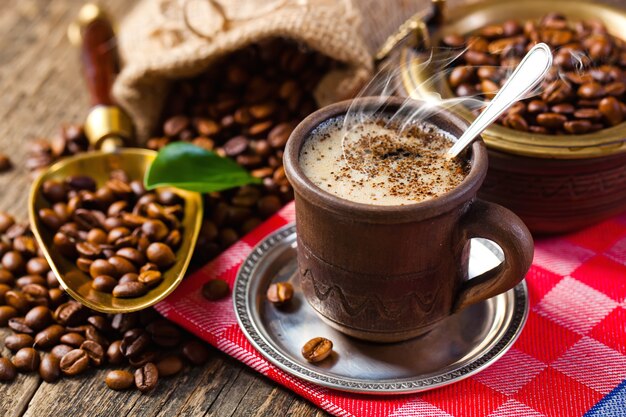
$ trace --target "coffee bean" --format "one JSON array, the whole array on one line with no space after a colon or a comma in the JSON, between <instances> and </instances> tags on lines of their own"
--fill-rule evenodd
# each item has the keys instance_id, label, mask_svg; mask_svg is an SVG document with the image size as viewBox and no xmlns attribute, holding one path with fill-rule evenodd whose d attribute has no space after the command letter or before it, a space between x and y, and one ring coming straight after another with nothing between
<instances>
[{"instance_id":1,"label":"coffee bean","mask_svg":"<svg viewBox=\"0 0 626 417\"><path fill-rule=\"evenodd\" d=\"M542 113L537 116L537 123L542 126L549 128L553 128L554 129L562 127L567 120L566 116L556 113Z\"/></svg>"},{"instance_id":2,"label":"coffee bean","mask_svg":"<svg viewBox=\"0 0 626 417\"><path fill-rule=\"evenodd\" d=\"M150 335L141 329L136 329L129 331L125 334L120 346L120 350L124 356L129 357L135 356L142 353L146 350L150 343Z\"/></svg>"},{"instance_id":3,"label":"coffee bean","mask_svg":"<svg viewBox=\"0 0 626 417\"><path fill-rule=\"evenodd\" d=\"M125 283L120 283L114 287L112 292L113 296L120 298L132 298L142 296L148 292L148 287L144 284L140 282L123 282Z\"/></svg>"},{"instance_id":4,"label":"coffee bean","mask_svg":"<svg viewBox=\"0 0 626 417\"><path fill-rule=\"evenodd\" d=\"M73 301L68 302L63 304L57 308L54 314L54 318L60 323L69 326L74 326L80 323L86 317L87 313L81 304L77 302Z\"/></svg>"},{"instance_id":5,"label":"coffee bean","mask_svg":"<svg viewBox=\"0 0 626 417\"><path fill-rule=\"evenodd\" d=\"M81 345L85 340L85 339L81 334L74 332L70 332L72 333L67 333L61 336L60 341L62 343L71 346L75 348L79 348Z\"/></svg>"},{"instance_id":6,"label":"coffee bean","mask_svg":"<svg viewBox=\"0 0 626 417\"><path fill-rule=\"evenodd\" d=\"M315 337L307 342L303 347L301 351L302 354L305 359L310 362L315 363L319 362L325 359L332 353L333 345L332 341L322 337Z\"/></svg>"},{"instance_id":7,"label":"coffee bean","mask_svg":"<svg viewBox=\"0 0 626 417\"><path fill-rule=\"evenodd\" d=\"M619 102L616 98L612 97L607 97L602 99L598 107L599 110L611 126L614 126L622 122L624 118L624 115L621 109Z\"/></svg>"},{"instance_id":8,"label":"coffee bean","mask_svg":"<svg viewBox=\"0 0 626 417\"><path fill-rule=\"evenodd\" d=\"M287 282L271 283L267 291L266 296L269 301L275 305L281 306L287 303L292 299L293 295L293 286Z\"/></svg>"},{"instance_id":9,"label":"coffee bean","mask_svg":"<svg viewBox=\"0 0 626 417\"><path fill-rule=\"evenodd\" d=\"M33 308L26 314L25 318L25 324L29 327L36 331L41 330L52 322L52 314L48 307L38 306ZM40 287L46 292L47 294L47 290L43 287Z\"/></svg>"},{"instance_id":10,"label":"coffee bean","mask_svg":"<svg viewBox=\"0 0 626 417\"><path fill-rule=\"evenodd\" d=\"M110 276L106 275L100 275L94 278L92 282L92 286L95 290L107 293L111 293L115 287L119 283L116 279Z\"/></svg>"},{"instance_id":11,"label":"coffee bean","mask_svg":"<svg viewBox=\"0 0 626 417\"><path fill-rule=\"evenodd\" d=\"M26 334L22 334L18 333L19 334L14 334L6 337L4 343L7 348L12 351L15 352L25 347L32 347L34 340L32 336Z\"/></svg>"},{"instance_id":12,"label":"coffee bean","mask_svg":"<svg viewBox=\"0 0 626 417\"><path fill-rule=\"evenodd\" d=\"M40 359L39 355L36 350L30 347L24 347L16 352L12 360L13 364L18 371L27 373L32 372L38 369L40 363Z\"/></svg>"},{"instance_id":13,"label":"coffee bean","mask_svg":"<svg viewBox=\"0 0 626 417\"><path fill-rule=\"evenodd\" d=\"M120 348L122 340L116 340L110 344L108 348L106 353L109 363L114 364L119 364L123 362L124 356Z\"/></svg>"},{"instance_id":14,"label":"coffee bean","mask_svg":"<svg viewBox=\"0 0 626 417\"><path fill-rule=\"evenodd\" d=\"M74 376L82 373L88 369L89 363L89 358L86 352L81 349L73 349L64 355L60 361L60 365L61 371L65 374L70 376Z\"/></svg>"},{"instance_id":15,"label":"coffee bean","mask_svg":"<svg viewBox=\"0 0 626 417\"><path fill-rule=\"evenodd\" d=\"M190 362L195 365L201 365L207 362L210 356L210 353L206 345L199 341L195 340L189 340L183 347L182 352L186 359Z\"/></svg>"},{"instance_id":16,"label":"coffee bean","mask_svg":"<svg viewBox=\"0 0 626 417\"><path fill-rule=\"evenodd\" d=\"M17 317L18 313L18 312L14 307L8 306L0 306L0 326L4 327L5 325L6 327L10 319Z\"/></svg>"},{"instance_id":17,"label":"coffee bean","mask_svg":"<svg viewBox=\"0 0 626 417\"><path fill-rule=\"evenodd\" d=\"M170 247L162 243L156 242L153 243L147 248L146 255L149 261L155 264L160 268L166 268L170 266L174 263L176 259L174 254Z\"/></svg>"},{"instance_id":18,"label":"coffee bean","mask_svg":"<svg viewBox=\"0 0 626 417\"><path fill-rule=\"evenodd\" d=\"M4 234L9 228L15 224L15 221L13 217L9 214L5 212L1 211L0 212L0 234Z\"/></svg>"},{"instance_id":19,"label":"coffee bean","mask_svg":"<svg viewBox=\"0 0 626 417\"><path fill-rule=\"evenodd\" d=\"M7 270L12 273L17 274L23 272L25 268L25 261L22 255L17 251L9 251L3 255L1 262L2 266Z\"/></svg>"},{"instance_id":20,"label":"coffee bean","mask_svg":"<svg viewBox=\"0 0 626 417\"><path fill-rule=\"evenodd\" d=\"M64 201L66 197L67 191L64 184L54 180L46 180L42 185L42 193L47 200L51 203L54 203Z\"/></svg>"},{"instance_id":21,"label":"coffee bean","mask_svg":"<svg viewBox=\"0 0 626 417\"><path fill-rule=\"evenodd\" d=\"M159 346L170 347L177 346L180 342L182 336L180 330L165 320L155 320L146 327L147 332L151 335L152 341Z\"/></svg>"},{"instance_id":22,"label":"coffee bean","mask_svg":"<svg viewBox=\"0 0 626 417\"><path fill-rule=\"evenodd\" d=\"M25 324L24 319L25 318L19 317L15 317L8 320L8 327L15 331L15 332L28 334L32 334L34 333L33 329L32 329Z\"/></svg>"},{"instance_id":23,"label":"coffee bean","mask_svg":"<svg viewBox=\"0 0 626 417\"><path fill-rule=\"evenodd\" d=\"M94 366L99 366L103 363L104 355L105 355L103 347L98 343L94 341L90 340L86 340L81 344L80 349L86 352L87 356L89 357L90 363Z\"/></svg>"},{"instance_id":24,"label":"coffee bean","mask_svg":"<svg viewBox=\"0 0 626 417\"><path fill-rule=\"evenodd\" d=\"M148 288L152 288L156 286L163 280L162 275L159 271L144 271L139 274L138 279L139 282L145 284Z\"/></svg>"},{"instance_id":25,"label":"coffee bean","mask_svg":"<svg viewBox=\"0 0 626 417\"><path fill-rule=\"evenodd\" d=\"M56 382L61 376L60 359L55 356L51 355L45 355L41 362L39 366L39 373L43 380L49 383Z\"/></svg>"},{"instance_id":26,"label":"coffee bean","mask_svg":"<svg viewBox=\"0 0 626 417\"><path fill-rule=\"evenodd\" d=\"M6 382L10 382L14 380L17 376L17 369L13 363L7 358L0 357L0 381Z\"/></svg>"},{"instance_id":27,"label":"coffee bean","mask_svg":"<svg viewBox=\"0 0 626 417\"><path fill-rule=\"evenodd\" d=\"M568 132L572 134L579 134L586 133L592 130L592 125L590 121L586 120L578 120L574 121L568 121L564 123L564 129Z\"/></svg>"},{"instance_id":28,"label":"coffee bean","mask_svg":"<svg viewBox=\"0 0 626 417\"><path fill-rule=\"evenodd\" d=\"M26 273L34 275L44 275L46 274L51 270L45 258L36 257L29 260L26 265Z\"/></svg>"},{"instance_id":29,"label":"coffee bean","mask_svg":"<svg viewBox=\"0 0 626 417\"><path fill-rule=\"evenodd\" d=\"M142 367L136 370L134 375L135 379L135 385L140 391L144 393L150 391L156 387L158 380L158 370L156 366L152 363L147 363Z\"/></svg>"},{"instance_id":30,"label":"coffee bean","mask_svg":"<svg viewBox=\"0 0 626 417\"><path fill-rule=\"evenodd\" d=\"M225 297L229 294L230 290L228 284L224 281L220 279L215 279L210 281L203 285L202 289L202 293L204 297L208 300L213 301L219 300Z\"/></svg>"},{"instance_id":31,"label":"coffee bean","mask_svg":"<svg viewBox=\"0 0 626 417\"><path fill-rule=\"evenodd\" d=\"M188 127L190 120L185 116L175 116L167 120L164 125L164 131L166 135L171 137L176 136Z\"/></svg>"},{"instance_id":32,"label":"coffee bean","mask_svg":"<svg viewBox=\"0 0 626 417\"><path fill-rule=\"evenodd\" d=\"M10 286L14 284L15 280L14 275L9 271L4 269L0 269L0 282L1 284L10 285Z\"/></svg>"},{"instance_id":33,"label":"coffee bean","mask_svg":"<svg viewBox=\"0 0 626 417\"><path fill-rule=\"evenodd\" d=\"M163 358L159 360L156 364L157 369L159 377L167 377L172 376L178 374L182 370L184 365L180 357L174 355L170 355Z\"/></svg>"},{"instance_id":34,"label":"coffee bean","mask_svg":"<svg viewBox=\"0 0 626 417\"><path fill-rule=\"evenodd\" d=\"M36 334L34 341L34 346L43 349L50 348L59 343L61 338L65 332L65 328L62 326L57 324L53 324Z\"/></svg>"},{"instance_id":35,"label":"coffee bean","mask_svg":"<svg viewBox=\"0 0 626 417\"><path fill-rule=\"evenodd\" d=\"M108 372L105 378L105 382L107 386L111 389L116 390L125 390L131 387L134 383L134 377L130 372L122 370L114 370Z\"/></svg>"},{"instance_id":36,"label":"coffee bean","mask_svg":"<svg viewBox=\"0 0 626 417\"><path fill-rule=\"evenodd\" d=\"M51 349L50 354L56 358L60 361L67 353L74 349L74 348L68 345L64 344L61 344L56 346Z\"/></svg>"}]
</instances>

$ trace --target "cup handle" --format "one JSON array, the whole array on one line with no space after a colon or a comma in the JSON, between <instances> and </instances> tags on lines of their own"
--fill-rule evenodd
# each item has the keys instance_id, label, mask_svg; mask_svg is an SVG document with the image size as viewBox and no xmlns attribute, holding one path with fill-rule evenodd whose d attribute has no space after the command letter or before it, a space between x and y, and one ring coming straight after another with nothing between
<instances>
[{"instance_id":1,"label":"cup handle","mask_svg":"<svg viewBox=\"0 0 626 417\"><path fill-rule=\"evenodd\" d=\"M455 312L509 290L517 285L524 277L531 265L534 251L533 238L525 224L514 213L499 205L478 199L471 203L469 210L465 213L460 222L460 229L461 235L459 241L465 244L472 238L485 238L493 241L501 247L504 253L504 260L496 267L482 274L464 282L458 290L453 312Z\"/></svg>"}]
</instances>

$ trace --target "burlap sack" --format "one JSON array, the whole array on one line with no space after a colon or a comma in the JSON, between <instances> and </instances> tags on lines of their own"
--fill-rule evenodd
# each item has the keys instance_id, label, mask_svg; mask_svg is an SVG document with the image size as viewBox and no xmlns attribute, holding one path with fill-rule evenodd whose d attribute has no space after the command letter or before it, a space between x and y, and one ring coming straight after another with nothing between
<instances>
[{"instance_id":1,"label":"burlap sack","mask_svg":"<svg viewBox=\"0 0 626 417\"><path fill-rule=\"evenodd\" d=\"M304 43L309 47L346 64L346 69L327 74L320 83L315 94L318 104L322 105L353 95L370 76L372 69L372 59L361 37L359 12L350 0L142 0L122 23L119 33L119 47L124 63L123 69L115 83L113 93L117 101L133 118L139 140L145 140L157 123L172 80L202 73L219 58L252 43L268 38L283 37Z\"/></svg>"}]
</instances>

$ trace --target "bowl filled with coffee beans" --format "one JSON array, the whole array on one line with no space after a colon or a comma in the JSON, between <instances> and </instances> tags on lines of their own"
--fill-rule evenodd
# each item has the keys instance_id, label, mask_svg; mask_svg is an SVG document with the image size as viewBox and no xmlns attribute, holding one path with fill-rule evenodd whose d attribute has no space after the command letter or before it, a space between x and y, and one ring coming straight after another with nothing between
<instances>
[{"instance_id":1,"label":"bowl filled with coffee beans","mask_svg":"<svg viewBox=\"0 0 626 417\"><path fill-rule=\"evenodd\" d=\"M516 212L534 233L556 233L574 230L605 219L626 209L626 179L624 168L626 161L626 44L621 30L626 24L626 11L593 2L557 0L548 2L535 0L521 2L487 0L456 8L435 22L429 22L430 33L414 46L400 50L400 76L397 83L399 93L420 99L436 91L442 98L463 103L452 108L471 121L482 109L475 104L491 100L526 53L535 43L546 42L553 51L554 63L544 83L526 99L516 104L482 135L489 149L490 165L487 179L481 191L481 197L505 206ZM441 54L455 56L453 60L432 60ZM432 58L429 65L423 65L427 56Z\"/></svg>"}]
</instances>

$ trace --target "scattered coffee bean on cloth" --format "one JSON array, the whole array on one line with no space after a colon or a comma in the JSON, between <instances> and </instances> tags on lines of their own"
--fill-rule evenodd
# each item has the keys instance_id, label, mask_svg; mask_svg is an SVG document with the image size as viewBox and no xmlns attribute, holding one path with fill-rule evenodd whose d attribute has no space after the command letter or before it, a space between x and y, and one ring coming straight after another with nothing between
<instances>
[{"instance_id":1,"label":"scattered coffee bean on cloth","mask_svg":"<svg viewBox=\"0 0 626 417\"><path fill-rule=\"evenodd\" d=\"M597 20L570 21L561 14L551 13L538 20L509 20L501 24L485 26L466 36L450 35L443 38L443 46L455 48L468 48L453 63L454 67L448 77L448 82L457 96L477 96L489 101L504 83L510 73L519 63L527 51L539 42L547 43L553 51L554 57L553 65L541 86L540 94L518 102L499 118L498 123L516 130L541 134L583 134L590 133L622 123L626 117L626 42L608 33L604 24Z\"/></svg>"},{"instance_id":2,"label":"scattered coffee bean on cloth","mask_svg":"<svg viewBox=\"0 0 626 417\"><path fill-rule=\"evenodd\" d=\"M111 389L118 390L136 387L145 391L154 388L160 371L165 378L183 372L187 365L198 366L210 360L210 351L206 345L177 326L164 319L151 307L136 313L108 315L93 311L68 297L43 257L28 226L17 222L8 213L0 212L0 326L8 326L14 332L5 338L4 345L12 354L12 358L0 357L0 381L13 381L19 373L38 372L44 381L52 383L62 378L85 374L89 368L113 367L143 369L137 386L135 375L124 369L114 369L106 375L105 382ZM86 230L79 229L78 233L89 234Z\"/></svg>"}]
</instances>

